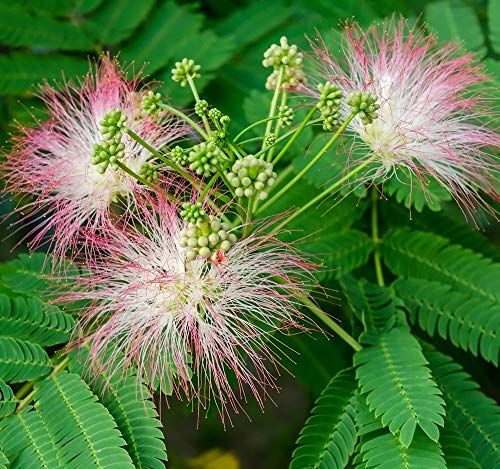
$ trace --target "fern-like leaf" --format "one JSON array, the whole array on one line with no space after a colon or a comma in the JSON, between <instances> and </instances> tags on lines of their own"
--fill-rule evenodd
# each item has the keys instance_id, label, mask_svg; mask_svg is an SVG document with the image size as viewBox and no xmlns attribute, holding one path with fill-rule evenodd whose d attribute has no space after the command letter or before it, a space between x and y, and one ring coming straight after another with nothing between
<instances>
[{"instance_id":1,"label":"fern-like leaf","mask_svg":"<svg viewBox=\"0 0 500 469\"><path fill-rule=\"evenodd\" d=\"M36 407L49 433L54 440L58 451L58 457L64 467L77 469L95 467L100 468L133 469L134 466L128 454L123 447L125 443L116 427L116 423L104 406L97 401L97 397L91 393L90 389L78 375L65 372L50 379L43 380L35 386L37 403Z\"/></svg>"},{"instance_id":2,"label":"fern-like leaf","mask_svg":"<svg viewBox=\"0 0 500 469\"><path fill-rule=\"evenodd\" d=\"M101 5L87 20L83 27L91 34L91 36L102 44L116 44L130 36L137 27L146 17L154 4L154 0L144 0L140 1L132 0L108 0Z\"/></svg>"},{"instance_id":3,"label":"fern-like leaf","mask_svg":"<svg viewBox=\"0 0 500 469\"><path fill-rule=\"evenodd\" d=\"M13 383L26 381L35 379L48 374L51 370L51 363L47 354L43 348L36 344L8 337L0 337L0 379Z\"/></svg>"},{"instance_id":4,"label":"fern-like leaf","mask_svg":"<svg viewBox=\"0 0 500 469\"><path fill-rule=\"evenodd\" d=\"M7 95L17 95L35 91L34 84L40 83L44 80L61 79L64 71L64 76L68 79L72 77L84 75L88 70L88 63L85 59L68 56L60 54L38 55L27 53L13 53L12 55L0 55L0 94Z\"/></svg>"},{"instance_id":5,"label":"fern-like leaf","mask_svg":"<svg viewBox=\"0 0 500 469\"><path fill-rule=\"evenodd\" d=\"M55 50L77 50L82 51L92 49L93 43L76 24L69 22L59 21L47 16L41 14L31 13L25 8L12 3L6 4L0 3L0 43L13 47L25 46L50 49Z\"/></svg>"},{"instance_id":6,"label":"fern-like leaf","mask_svg":"<svg viewBox=\"0 0 500 469\"><path fill-rule=\"evenodd\" d=\"M361 392L366 395L366 400L377 418L381 418L382 423L394 434L398 433L400 441L405 447L409 447L413 439L417 425L425 432L430 439L437 442L439 437L439 430L437 425L443 425L444 401L439 395L441 393L432 379L431 374L418 342L406 329L394 328L388 332L378 336L378 340L373 346L364 348L355 354L354 363L357 367L356 375L360 385Z\"/></svg>"},{"instance_id":7,"label":"fern-like leaf","mask_svg":"<svg viewBox=\"0 0 500 469\"><path fill-rule=\"evenodd\" d=\"M356 433L354 409L351 402L356 386L353 369L348 369L340 372L332 379L323 391L304 426L297 441L298 448L293 453L290 469L301 469L327 467L332 469L345 467L354 449L357 437Z\"/></svg>"},{"instance_id":8,"label":"fern-like leaf","mask_svg":"<svg viewBox=\"0 0 500 469\"><path fill-rule=\"evenodd\" d=\"M500 0L489 0L488 5L489 28L491 45L497 54L500 54Z\"/></svg>"},{"instance_id":9,"label":"fern-like leaf","mask_svg":"<svg viewBox=\"0 0 500 469\"><path fill-rule=\"evenodd\" d=\"M465 439L454 422L448 418L445 418L445 424L440 436L440 443L443 450L445 459L449 468L458 469L481 469L472 452L470 449L468 441Z\"/></svg>"},{"instance_id":10,"label":"fern-like leaf","mask_svg":"<svg viewBox=\"0 0 500 469\"><path fill-rule=\"evenodd\" d=\"M500 298L500 290L498 286L498 278L500 278L500 265L474 252L459 245L452 244L445 238L434 234L401 228L393 230L384 238L381 251L385 263L394 274L404 277L413 277L439 281L454 287L454 291L459 291L472 297L481 298L491 303L496 303Z\"/></svg>"},{"instance_id":11,"label":"fern-like leaf","mask_svg":"<svg viewBox=\"0 0 500 469\"><path fill-rule=\"evenodd\" d=\"M10 461L12 469L16 468L20 469L25 468L58 469L64 467L59 461L57 452L54 442L48 433L46 428L39 414L35 411L31 410L14 415L2 422L0 434L0 446L3 450Z\"/></svg>"},{"instance_id":12,"label":"fern-like leaf","mask_svg":"<svg viewBox=\"0 0 500 469\"><path fill-rule=\"evenodd\" d=\"M397 309L394 295L392 291L387 288L378 286L364 280L358 282L351 274L341 277L340 282L343 291L355 315L362 324L367 332L376 334L390 330L396 322L397 316ZM365 334L365 340L368 335L369 334Z\"/></svg>"},{"instance_id":13,"label":"fern-like leaf","mask_svg":"<svg viewBox=\"0 0 500 469\"><path fill-rule=\"evenodd\" d=\"M14 337L20 339L29 339L31 342L49 346L66 342L69 339L74 322L73 317L61 311L57 306L53 305L45 304L36 298L30 298L16 297L10 298L6 295L0 294L0 335Z\"/></svg>"},{"instance_id":14,"label":"fern-like leaf","mask_svg":"<svg viewBox=\"0 0 500 469\"><path fill-rule=\"evenodd\" d=\"M9 462L7 458L4 453L0 450L0 469L7 469L7 464L9 464Z\"/></svg>"},{"instance_id":15,"label":"fern-like leaf","mask_svg":"<svg viewBox=\"0 0 500 469\"><path fill-rule=\"evenodd\" d=\"M461 293L453 292L451 286L419 279L409 279L407 280L397 280L393 285L398 295L404 302L409 311L409 316L412 323L416 323L432 337L437 332L444 339L450 340L454 345L472 353L477 356L479 352L483 358L498 366L500 347L500 308L499 304L485 307L485 302L476 298L469 298Z\"/></svg>"},{"instance_id":16,"label":"fern-like leaf","mask_svg":"<svg viewBox=\"0 0 500 469\"><path fill-rule=\"evenodd\" d=\"M140 384L135 373L129 373L125 376L118 374L110 375L104 368L98 376L90 375L85 365L88 355L87 351L83 348L79 351L78 360L72 360L70 367L71 370L81 375L92 391L106 407L114 419L126 443L126 448L134 463L135 467L140 469L151 468L162 469L167 458L160 422L149 392L144 385Z\"/></svg>"},{"instance_id":17,"label":"fern-like leaf","mask_svg":"<svg viewBox=\"0 0 500 469\"><path fill-rule=\"evenodd\" d=\"M369 410L361 395L355 400L356 422L361 440L359 446L359 451L354 460L357 469L366 469L374 467L381 469L421 469L426 468L443 469L447 467L438 443L432 441L417 428L411 445L407 447L402 444L397 434L393 435L385 428L381 424Z\"/></svg>"},{"instance_id":18,"label":"fern-like leaf","mask_svg":"<svg viewBox=\"0 0 500 469\"><path fill-rule=\"evenodd\" d=\"M470 379L470 375L464 371L460 365L455 362L449 357L427 346L423 349L429 361L433 376L442 392L446 403L447 417L452 420L469 443L470 448L481 468L493 468L500 467L500 407L491 399L485 396L479 389L479 385Z\"/></svg>"},{"instance_id":19,"label":"fern-like leaf","mask_svg":"<svg viewBox=\"0 0 500 469\"><path fill-rule=\"evenodd\" d=\"M2 380L0 380L0 418L4 418L13 413L17 405L17 401L11 388Z\"/></svg>"}]
</instances>

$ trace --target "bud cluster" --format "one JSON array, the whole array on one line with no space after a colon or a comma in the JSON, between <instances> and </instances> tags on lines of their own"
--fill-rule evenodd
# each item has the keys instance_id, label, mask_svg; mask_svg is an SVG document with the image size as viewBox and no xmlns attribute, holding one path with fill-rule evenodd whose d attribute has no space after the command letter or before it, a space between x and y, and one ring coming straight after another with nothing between
<instances>
[{"instance_id":1,"label":"bud cluster","mask_svg":"<svg viewBox=\"0 0 500 469\"><path fill-rule=\"evenodd\" d=\"M264 67L273 67L274 71L269 76L266 83L266 88L271 90L276 89L281 68L283 70L280 89L285 90L296 87L301 83L305 81L305 75L302 69L303 54L299 52L296 45L289 45L287 37L283 36L280 40L280 45L273 44L265 51L263 63Z\"/></svg>"},{"instance_id":2,"label":"bud cluster","mask_svg":"<svg viewBox=\"0 0 500 469\"><path fill-rule=\"evenodd\" d=\"M180 243L181 247L186 248L186 260L191 261L199 257L217 262L217 255L219 251L223 252L228 252L232 245L237 242L237 238L235 234L229 232L230 228L228 224L221 222L217 217L209 216L194 223L189 223L186 229L181 230L180 235Z\"/></svg>"},{"instance_id":3,"label":"bud cluster","mask_svg":"<svg viewBox=\"0 0 500 469\"><path fill-rule=\"evenodd\" d=\"M122 141L122 131L125 127L127 116L123 116L120 109L112 109L105 115L100 123L100 132L102 136L102 140L98 143L94 144L91 156L92 162L96 166L99 173L103 175L110 164L113 170L118 169L118 160L124 156L125 145Z\"/></svg>"},{"instance_id":4,"label":"bud cluster","mask_svg":"<svg viewBox=\"0 0 500 469\"><path fill-rule=\"evenodd\" d=\"M205 100L200 100L198 101L197 101L194 107L195 113L199 116L201 117L206 116L209 109L209 105L207 101Z\"/></svg>"},{"instance_id":5,"label":"bud cluster","mask_svg":"<svg viewBox=\"0 0 500 469\"><path fill-rule=\"evenodd\" d=\"M157 104L161 102L162 98L160 93L155 93L152 91L148 91L148 93L143 96L141 104L142 109L147 115L151 115L155 116L159 113L161 109Z\"/></svg>"},{"instance_id":6,"label":"bud cluster","mask_svg":"<svg viewBox=\"0 0 500 469\"><path fill-rule=\"evenodd\" d=\"M188 82L188 77L195 79L200 77L201 75L198 73L202 66L196 64L192 59L183 58L181 62L176 62L175 67L172 71L172 80L176 82L180 82L181 87L185 87Z\"/></svg>"},{"instance_id":7,"label":"bud cluster","mask_svg":"<svg viewBox=\"0 0 500 469\"><path fill-rule=\"evenodd\" d=\"M279 118L278 122L281 127L286 127L290 126L293 122L295 115L293 110L291 107L284 105L286 106L280 106L279 109L279 115L278 113Z\"/></svg>"},{"instance_id":8,"label":"bud cluster","mask_svg":"<svg viewBox=\"0 0 500 469\"><path fill-rule=\"evenodd\" d=\"M182 204L182 209L183 209L180 213L181 217L187 222L193 224L200 222L206 219L207 215L205 211L202 207L201 201L195 204L188 203L190 202L186 202Z\"/></svg>"},{"instance_id":9,"label":"bud cluster","mask_svg":"<svg viewBox=\"0 0 500 469\"><path fill-rule=\"evenodd\" d=\"M207 144L206 142L202 142L194 146L190 150L187 160L189 163L189 169L195 171L198 175L209 176L217 171L223 160L224 156L220 148L212 144Z\"/></svg>"},{"instance_id":10,"label":"bud cluster","mask_svg":"<svg viewBox=\"0 0 500 469\"><path fill-rule=\"evenodd\" d=\"M186 165L186 164L188 160L188 156L185 152L183 148L179 146L176 146L171 150L170 154L170 158L173 162L178 164L182 166Z\"/></svg>"},{"instance_id":11,"label":"bud cluster","mask_svg":"<svg viewBox=\"0 0 500 469\"><path fill-rule=\"evenodd\" d=\"M158 182L159 174L158 170L150 163L146 161L141 167L139 171L139 175L143 177L146 181L150 183L154 183Z\"/></svg>"},{"instance_id":12,"label":"bud cluster","mask_svg":"<svg viewBox=\"0 0 500 469\"><path fill-rule=\"evenodd\" d=\"M358 114L361 120L364 125L371 124L378 116L377 110L381 107L376 102L378 98L376 95L372 95L368 90L363 92L359 91L353 93L348 97L347 104L352 107L352 112Z\"/></svg>"},{"instance_id":13,"label":"bud cluster","mask_svg":"<svg viewBox=\"0 0 500 469\"><path fill-rule=\"evenodd\" d=\"M273 170L273 166L269 163L257 158L253 155L249 155L243 159L236 161L232 167L231 171L227 176L228 180L235 189L235 195L238 197L251 197L257 194L258 198L262 200L268 197L267 189L274 185L276 178L276 174Z\"/></svg>"},{"instance_id":14,"label":"bud cluster","mask_svg":"<svg viewBox=\"0 0 500 469\"><path fill-rule=\"evenodd\" d=\"M344 93L335 85L328 81L323 84L319 84L317 88L320 93L320 97L316 106L319 110L323 119L323 130L332 131L339 125L341 100Z\"/></svg>"}]
</instances>

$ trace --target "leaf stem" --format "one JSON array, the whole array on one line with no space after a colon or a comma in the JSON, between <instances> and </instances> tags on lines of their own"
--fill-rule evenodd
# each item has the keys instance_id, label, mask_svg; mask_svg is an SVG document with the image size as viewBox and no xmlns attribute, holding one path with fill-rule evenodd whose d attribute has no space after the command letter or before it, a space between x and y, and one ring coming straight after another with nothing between
<instances>
[{"instance_id":1,"label":"leaf stem","mask_svg":"<svg viewBox=\"0 0 500 469\"><path fill-rule=\"evenodd\" d=\"M36 394L36 390L32 389L33 387L39 380L35 380L25 384L22 389L26 387L30 386L32 390L27 394L25 398L20 401L17 408L15 412L16 414L22 411L33 399L35 394ZM50 379L54 377L66 368L69 364L71 360L69 357L65 357L59 364L55 366L51 373L43 379Z\"/></svg>"},{"instance_id":2,"label":"leaf stem","mask_svg":"<svg viewBox=\"0 0 500 469\"><path fill-rule=\"evenodd\" d=\"M380 241L378 227L378 211L377 190L374 186L372 189L372 201L371 220L371 224L372 238L375 246L374 255L374 262L377 282L380 287L385 285L382 266L381 262L381 258L379 250Z\"/></svg>"},{"instance_id":3,"label":"leaf stem","mask_svg":"<svg viewBox=\"0 0 500 469\"><path fill-rule=\"evenodd\" d=\"M316 163L320 159L321 159L328 150L335 142L338 138L344 131L353 118L354 118L355 114L354 113L349 116L339 128L332 136L329 140L302 170L278 192L270 199L266 203L262 205L257 213L261 212L273 204L277 200L286 192L296 184Z\"/></svg>"},{"instance_id":4,"label":"leaf stem","mask_svg":"<svg viewBox=\"0 0 500 469\"><path fill-rule=\"evenodd\" d=\"M307 203L298 209L277 226L273 229L271 233L275 233L280 230L288 224L294 219L306 210L312 206L320 201L339 187L353 176L372 163L378 156L374 155L352 170L331 186L322 192L312 199Z\"/></svg>"},{"instance_id":5,"label":"leaf stem","mask_svg":"<svg viewBox=\"0 0 500 469\"><path fill-rule=\"evenodd\" d=\"M271 116L273 117L268 117L255 122L245 128L239 133L236 136L233 140L233 143L235 143L247 132L253 128L269 121L278 119L279 116ZM261 138L261 139L266 137L258 137Z\"/></svg>"},{"instance_id":6,"label":"leaf stem","mask_svg":"<svg viewBox=\"0 0 500 469\"><path fill-rule=\"evenodd\" d=\"M271 103L268 118L271 118L275 116L276 109L279 97L284 71L284 66L281 66L278 76L275 89ZM269 120L266 125L265 134L264 132L264 137L268 135L271 132L273 120ZM264 138L263 144L261 150L266 150L266 144Z\"/></svg>"},{"instance_id":7,"label":"leaf stem","mask_svg":"<svg viewBox=\"0 0 500 469\"><path fill-rule=\"evenodd\" d=\"M362 346L347 332L329 316L312 301L304 295L298 293L296 296L298 300L312 312L343 340L356 352L362 349Z\"/></svg>"},{"instance_id":8,"label":"leaf stem","mask_svg":"<svg viewBox=\"0 0 500 469\"><path fill-rule=\"evenodd\" d=\"M205 140L208 139L208 136L202 128L198 126L198 124L185 114L177 109L164 103L159 102L158 105L161 108L170 112L183 120L195 129Z\"/></svg>"},{"instance_id":9,"label":"leaf stem","mask_svg":"<svg viewBox=\"0 0 500 469\"><path fill-rule=\"evenodd\" d=\"M197 104L200 100L200 99L196 86L192 77L188 74L186 76L190 88L194 98ZM211 130L209 122L206 116L204 115L202 116L201 116L208 136L212 135L211 134Z\"/></svg>"}]
</instances>

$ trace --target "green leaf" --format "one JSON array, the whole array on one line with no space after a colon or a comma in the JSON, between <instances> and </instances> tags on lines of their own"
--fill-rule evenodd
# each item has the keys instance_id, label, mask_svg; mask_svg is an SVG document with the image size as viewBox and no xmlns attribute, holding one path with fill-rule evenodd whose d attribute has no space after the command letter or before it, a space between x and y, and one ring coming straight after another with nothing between
<instances>
[{"instance_id":1,"label":"green leaf","mask_svg":"<svg viewBox=\"0 0 500 469\"><path fill-rule=\"evenodd\" d=\"M198 48L199 44L193 47L193 37L199 34L203 21L203 15L191 12L191 8L179 5L169 0L159 7L145 25L122 50L121 59L129 62L134 61L139 64L148 62L147 73L153 73L170 63L182 59L186 54L191 58L189 51ZM202 71L206 65L201 61ZM187 34L178 34L184 30Z\"/></svg>"},{"instance_id":2,"label":"green leaf","mask_svg":"<svg viewBox=\"0 0 500 469\"><path fill-rule=\"evenodd\" d=\"M398 435L394 435L380 425L381 424L369 410L363 398L359 396L355 401L356 421L360 438L359 453L354 460L357 469L366 469L374 467L378 469L421 469L426 468L443 469L447 467L439 444L429 439L421 430L417 429L410 447L403 446Z\"/></svg>"},{"instance_id":3,"label":"green leaf","mask_svg":"<svg viewBox=\"0 0 500 469\"><path fill-rule=\"evenodd\" d=\"M293 13L294 9L286 5L281 1L275 1L271 3L264 0L251 2L243 8L239 8L232 14L218 23L215 31L222 36L230 35L237 44L240 50L270 33L286 23Z\"/></svg>"},{"instance_id":4,"label":"green leaf","mask_svg":"<svg viewBox=\"0 0 500 469\"><path fill-rule=\"evenodd\" d=\"M445 424L440 436L440 443L443 450L445 459L448 467L455 469L480 469L480 467L476 460L474 455L470 449L468 441L464 437L454 422L448 418L445 418Z\"/></svg>"},{"instance_id":5,"label":"green leaf","mask_svg":"<svg viewBox=\"0 0 500 469\"><path fill-rule=\"evenodd\" d=\"M16 383L35 379L48 374L51 370L51 362L46 352L38 345L8 337L0 337L0 378L6 381Z\"/></svg>"},{"instance_id":6,"label":"green leaf","mask_svg":"<svg viewBox=\"0 0 500 469\"><path fill-rule=\"evenodd\" d=\"M500 290L498 286L498 278L500 278L500 264L495 263L479 254L455 244L449 244L449 240L440 236L430 233L403 228L390 231L384 238L381 247L381 253L385 264L396 275L407 278L412 277L439 281L452 287L456 291L471 297L481 298L488 303L496 303L500 298Z\"/></svg>"},{"instance_id":7,"label":"green leaf","mask_svg":"<svg viewBox=\"0 0 500 469\"><path fill-rule=\"evenodd\" d=\"M17 399L16 399L12 390L3 380L0 380L0 418L4 418L13 413L16 407L17 403Z\"/></svg>"},{"instance_id":8,"label":"green leaf","mask_svg":"<svg viewBox=\"0 0 500 469\"><path fill-rule=\"evenodd\" d=\"M115 468L134 468L132 461L123 447L125 443L116 427L115 422L105 407L97 401L97 397L92 394L89 388L77 375L64 372L50 379L46 379L35 385L37 403L36 407L49 433L54 440L58 451L58 457L63 467L79 469L86 467Z\"/></svg>"},{"instance_id":9,"label":"green leaf","mask_svg":"<svg viewBox=\"0 0 500 469\"><path fill-rule=\"evenodd\" d=\"M402 169L396 169L395 174L385 181L383 187L384 193L394 196L398 203L403 203L405 207L409 209L414 208L417 212L421 213L426 206L433 211L440 211L442 208L440 203L452 200L451 194L432 177L428 177L425 186L419 179L411 175L407 175Z\"/></svg>"},{"instance_id":10,"label":"green leaf","mask_svg":"<svg viewBox=\"0 0 500 469\"><path fill-rule=\"evenodd\" d=\"M479 354L486 360L498 367L500 348L500 307L497 303L489 305L479 298L470 298L458 292L454 292L450 286L418 279L409 279L407 280L397 280L394 285L398 295L405 302L412 323L416 323L432 337L437 332L444 339L449 340L456 346L470 352L475 356Z\"/></svg>"},{"instance_id":11,"label":"green leaf","mask_svg":"<svg viewBox=\"0 0 500 469\"><path fill-rule=\"evenodd\" d=\"M369 333L376 333L387 332L395 325L397 317L397 307L393 291L387 288L375 285L365 280L358 281L351 275L347 275L340 278L340 283L351 308L358 319L363 325L365 330ZM372 337L372 334L365 334L365 338Z\"/></svg>"},{"instance_id":12,"label":"green leaf","mask_svg":"<svg viewBox=\"0 0 500 469\"><path fill-rule=\"evenodd\" d=\"M27 339L34 343L49 346L67 342L71 334L71 330L74 324L74 320L72 316L61 311L57 306L43 303L36 298L28 298L18 297L10 298L6 295L0 293L0 335L9 336L21 339Z\"/></svg>"},{"instance_id":13,"label":"green leaf","mask_svg":"<svg viewBox=\"0 0 500 469\"><path fill-rule=\"evenodd\" d=\"M470 375L463 370L461 366L445 355L434 350L427 344L424 349L425 354L429 361L433 376L442 392L445 400L448 418L454 422L463 436L468 442L470 448L481 468L491 468L500 467L500 407L491 399L485 396L479 389L479 385L470 379Z\"/></svg>"},{"instance_id":14,"label":"green leaf","mask_svg":"<svg viewBox=\"0 0 500 469\"><path fill-rule=\"evenodd\" d=\"M29 92L31 93L35 91L34 84L38 84L45 80L60 79L64 76L67 79L77 76L84 75L88 70L88 63L86 59L73 57L60 54L40 55L19 52L8 55L0 55L0 94L9 95L17 95Z\"/></svg>"},{"instance_id":15,"label":"green leaf","mask_svg":"<svg viewBox=\"0 0 500 469\"><path fill-rule=\"evenodd\" d=\"M356 386L353 369L349 369L338 373L329 383L323 391L304 426L297 441L298 446L293 453L290 469L300 469L326 467L332 469L345 467L354 449L357 437L355 423L354 425L355 413L351 402Z\"/></svg>"},{"instance_id":16,"label":"green leaf","mask_svg":"<svg viewBox=\"0 0 500 469\"><path fill-rule=\"evenodd\" d=\"M356 375L360 385L361 392L366 395L367 402L377 418L381 417L382 424L389 427L390 432L394 434L398 433L402 445L408 448L412 442L417 424L430 439L437 442L439 437L439 430L437 425L443 425L444 401L439 397L441 393L432 379L430 371L427 366L427 361L423 355L419 343L406 329L394 328L388 332L380 335L376 344L365 348L356 353L354 357L354 363L357 367Z\"/></svg>"},{"instance_id":17,"label":"green leaf","mask_svg":"<svg viewBox=\"0 0 500 469\"><path fill-rule=\"evenodd\" d=\"M42 11L53 16L67 16L71 15L76 16L90 12L101 4L104 0L17 0L17 3L24 6L24 8L29 9L35 12L39 12Z\"/></svg>"},{"instance_id":18,"label":"green leaf","mask_svg":"<svg viewBox=\"0 0 500 469\"><path fill-rule=\"evenodd\" d=\"M104 369L96 376L90 374L85 362L88 358L88 353L86 349L80 347L79 351L78 360L71 360L70 370L79 374L89 386L93 393L97 395L114 419L126 443L126 449L131 457L136 468L155 468L162 469L167 458L160 422L149 392L145 386L141 384L135 372L124 375L120 373L110 374L108 370Z\"/></svg>"},{"instance_id":19,"label":"green leaf","mask_svg":"<svg viewBox=\"0 0 500 469\"><path fill-rule=\"evenodd\" d=\"M69 22L59 21L44 15L32 13L14 3L6 4L0 3L0 43L5 45L17 47L24 46L54 50L71 50L82 51L92 49L93 43L83 31L75 24Z\"/></svg>"},{"instance_id":20,"label":"green leaf","mask_svg":"<svg viewBox=\"0 0 500 469\"><path fill-rule=\"evenodd\" d=\"M7 469L7 464L9 464L9 462L7 458L4 453L0 450L0 469Z\"/></svg>"},{"instance_id":21,"label":"green leaf","mask_svg":"<svg viewBox=\"0 0 500 469\"><path fill-rule=\"evenodd\" d=\"M10 467L19 469L26 468L58 469L63 467L59 460L56 448L53 440L49 434L39 414L34 411L26 411L10 417L1 424L0 439L0 446L11 461Z\"/></svg>"},{"instance_id":22,"label":"green leaf","mask_svg":"<svg viewBox=\"0 0 500 469\"><path fill-rule=\"evenodd\" d=\"M488 0L488 8L487 12L489 21L489 29L490 39L491 45L497 54L500 54L500 0Z\"/></svg>"},{"instance_id":23,"label":"green leaf","mask_svg":"<svg viewBox=\"0 0 500 469\"><path fill-rule=\"evenodd\" d=\"M91 36L102 44L116 44L130 36L138 26L146 17L154 4L154 0L143 0L139 1L133 0L108 0L97 10L90 16L84 24L84 28Z\"/></svg>"},{"instance_id":24,"label":"green leaf","mask_svg":"<svg viewBox=\"0 0 500 469\"><path fill-rule=\"evenodd\" d=\"M432 29L437 33L440 40L450 40L458 42L462 40L467 49L484 54L485 50L484 43L484 37L475 10L462 0L444 0L446 1L433 2L426 5L425 12L425 17Z\"/></svg>"}]
</instances>

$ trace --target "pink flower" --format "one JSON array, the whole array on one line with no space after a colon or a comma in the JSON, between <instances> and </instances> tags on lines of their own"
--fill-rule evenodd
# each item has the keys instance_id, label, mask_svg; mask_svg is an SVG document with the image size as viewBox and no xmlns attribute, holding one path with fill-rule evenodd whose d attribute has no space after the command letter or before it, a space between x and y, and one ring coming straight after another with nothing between
<instances>
[{"instance_id":1,"label":"pink flower","mask_svg":"<svg viewBox=\"0 0 500 469\"><path fill-rule=\"evenodd\" d=\"M368 91L378 96L379 116L372 124L364 125L357 116L347 128L354 140L353 154L362 154L363 161L373 155L376 159L375 169L366 177L369 181L391 177L397 166L424 183L428 175L432 176L450 192L456 200L469 211L478 205L487 205L481 197L482 190L499 199L493 185L499 167L488 152L488 148L500 146L500 136L487 126L493 115L488 106L487 89L478 87L488 80L470 53L463 55L455 43L438 44L433 36L427 36L422 29L412 30L405 19L393 19L379 26L373 26L364 33L357 24L345 26L345 41L339 58L329 52L323 42L314 51L321 63L320 81L329 81L338 86L346 98L352 91ZM345 119L351 111L344 100L340 113ZM309 94L319 97L317 90L309 90Z\"/></svg>"},{"instance_id":2,"label":"pink flower","mask_svg":"<svg viewBox=\"0 0 500 469\"><path fill-rule=\"evenodd\" d=\"M59 91L46 84L41 88L40 97L47 106L49 119L35 128L20 128L20 134L15 140L14 150L1 169L6 175L6 192L29 194L29 202L22 201L18 209L22 214L27 213L33 228L29 235L33 237L30 244L35 247L41 243L53 229L54 237L51 242L56 257L62 257L70 247L76 248L75 240L83 227L91 233L110 220L110 208L119 198L124 201L126 206L134 200L136 191L144 188L122 171L113 171L110 167L104 174L100 174L90 160L94 146L102 140L98 124L111 109L119 108L127 119L127 125L154 147L160 148L185 134L188 129L174 118L166 118L158 122L142 113L141 98L148 90L138 89L140 84L138 76L128 80L116 61L105 54L95 69L80 84L68 83ZM124 133L125 155L123 162L137 173L151 154ZM21 223L27 223L25 218Z\"/></svg>"},{"instance_id":3,"label":"pink flower","mask_svg":"<svg viewBox=\"0 0 500 469\"><path fill-rule=\"evenodd\" d=\"M190 262L186 262L186 252L180 245L182 223L173 207L161 197L157 202L150 200L141 204L136 216L144 231L121 229L115 225L105 238L100 239L101 252L108 251L106 255L89 267L91 275L79 281L84 292L75 292L70 299L93 299L93 307L82 312L81 324L87 338L76 339L77 343L90 341L92 363L118 371L132 366L137 367L142 378L158 380L164 388L174 388L176 393L198 399L200 408L207 408L213 400L223 421L230 410L236 412L243 407L239 399L246 400L246 393L254 394L261 407L269 389L276 389L276 375L286 355L277 333L297 326L301 315L295 293L304 293L312 284L311 264L306 264L291 247L265 235L253 236L235 243L228 252L219 254L216 262L198 258Z\"/></svg>"}]
</instances>

